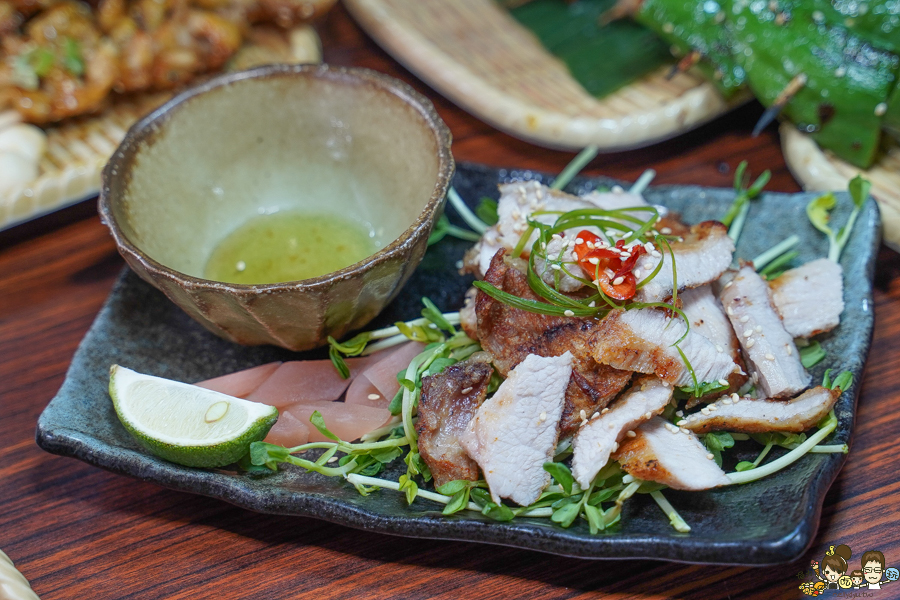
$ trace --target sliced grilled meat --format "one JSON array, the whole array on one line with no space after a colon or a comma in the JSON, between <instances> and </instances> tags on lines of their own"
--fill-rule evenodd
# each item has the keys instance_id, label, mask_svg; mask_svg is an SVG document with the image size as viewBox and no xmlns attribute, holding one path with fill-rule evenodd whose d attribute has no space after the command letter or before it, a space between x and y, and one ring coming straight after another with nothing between
<instances>
[{"instance_id":1,"label":"sliced grilled meat","mask_svg":"<svg viewBox=\"0 0 900 600\"><path fill-rule=\"evenodd\" d=\"M769 284L774 305L782 317L784 327L789 334L795 338L808 338L819 333L829 331L838 325L844 308L843 295L843 278L842 267L837 263L826 258L822 258L807 263L799 267L785 272Z\"/></svg>"}]
</instances>

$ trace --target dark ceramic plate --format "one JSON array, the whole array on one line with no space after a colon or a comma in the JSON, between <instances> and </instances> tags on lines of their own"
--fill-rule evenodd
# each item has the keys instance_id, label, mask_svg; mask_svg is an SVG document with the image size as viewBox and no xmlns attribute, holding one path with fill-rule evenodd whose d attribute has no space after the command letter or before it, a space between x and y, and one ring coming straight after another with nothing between
<instances>
[{"instance_id":1,"label":"dark ceramic plate","mask_svg":"<svg viewBox=\"0 0 900 600\"><path fill-rule=\"evenodd\" d=\"M419 498L409 507L401 495L385 490L364 498L344 481L288 469L262 479L226 470L199 470L174 465L149 455L132 440L118 421L107 393L109 365L115 363L153 375L191 382L271 361L322 356L321 352L298 355L271 347L241 347L219 339L201 328L161 294L128 271L120 279L74 357L63 386L38 420L37 443L48 452L74 457L102 468L178 490L212 496L258 512L310 516L352 527L402 536L485 542L584 558L652 558L696 563L769 564L791 561L801 555L811 542L818 525L823 498L845 459L841 454L810 454L784 471L756 483L700 493L665 492L692 528L689 534L676 533L650 497L638 496L627 502L621 523L609 532L591 535L583 522L565 530L544 519L521 519L502 524L472 513L443 518L439 505ZM871 281L880 234L879 215L874 201L868 201L842 259L844 272L852 275L852 285L845 287L846 308L839 329L820 338L828 358L811 372L819 380L825 368L853 371L856 381L836 405L839 425L832 442L848 442L852 430L855 405L873 327ZM827 239L810 226L803 211L812 194L772 194L754 202L737 252L740 257L751 258L793 233L802 237L798 264L827 254ZM455 265L469 244L446 238L432 248L400 296L373 325L416 317L421 296L428 295L444 310L456 310L470 281L457 275ZM661 187L648 190L647 200L670 207L692 223L721 216L733 198L733 191L695 187ZM496 196L497 182L547 177L537 173L460 164L453 184L473 205L483 196ZM579 192L616 182L603 179L579 179L571 187ZM731 460L750 459L760 449L749 442ZM847 211L838 212L834 222L844 223Z\"/></svg>"}]
</instances>

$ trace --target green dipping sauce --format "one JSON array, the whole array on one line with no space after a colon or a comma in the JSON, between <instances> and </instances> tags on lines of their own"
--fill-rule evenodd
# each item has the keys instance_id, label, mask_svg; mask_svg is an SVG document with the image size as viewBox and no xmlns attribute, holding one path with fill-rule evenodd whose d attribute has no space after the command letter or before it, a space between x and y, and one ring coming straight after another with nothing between
<instances>
[{"instance_id":1,"label":"green dipping sauce","mask_svg":"<svg viewBox=\"0 0 900 600\"><path fill-rule=\"evenodd\" d=\"M351 265L375 253L380 248L370 230L360 223L331 214L286 211L254 217L223 239L213 251L204 270L204 278L216 281L241 284L267 284L308 279L336 271Z\"/></svg>"}]
</instances>

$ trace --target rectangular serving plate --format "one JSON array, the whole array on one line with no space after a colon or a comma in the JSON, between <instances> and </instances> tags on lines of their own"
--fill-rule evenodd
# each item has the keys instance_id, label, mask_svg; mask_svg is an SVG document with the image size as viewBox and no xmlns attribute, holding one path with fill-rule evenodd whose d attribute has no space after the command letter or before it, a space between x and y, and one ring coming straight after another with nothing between
<instances>
[{"instance_id":1,"label":"rectangular serving plate","mask_svg":"<svg viewBox=\"0 0 900 600\"><path fill-rule=\"evenodd\" d=\"M582 521L565 530L546 519L524 519L501 523L468 511L445 518L439 504L419 498L408 506L401 494L383 490L363 498L345 481L289 468L263 478L228 470L192 469L163 461L142 450L119 423L107 392L109 366L114 363L154 375L191 383L271 361L325 357L322 351L298 354L272 347L241 347L210 334L149 285L127 270L120 278L75 355L61 390L39 417L36 441L47 452L74 457L96 466L173 489L211 496L257 512L313 517L359 529L402 536L483 542L583 558L646 558L695 563L762 565L789 562L800 556L814 539L824 497L846 458L841 454L811 454L771 477L753 483L702 492L666 491L666 496L691 526L691 533L677 533L649 496L637 496L625 504L621 524L593 536ZM875 202L868 200L841 260L845 275L852 275L852 285L845 284L845 311L838 329L818 337L828 357L810 371L820 381L826 368L854 373L854 384L842 395L835 409L840 424L828 443L848 443L852 432L856 401L873 330L872 276L880 237L880 218ZM801 237L796 265L828 254L828 241L808 223L804 207L816 194L766 194L751 203L750 215L736 254L748 260L793 234ZM396 300L373 322L373 327L418 316L421 296L428 296L443 310L457 310L472 279L457 274L457 263L470 244L447 238L430 248L418 270ZM734 191L691 186L672 186L647 189L646 200L680 213L687 223L720 218L733 199ZM460 164L453 184L473 206L483 196L497 197L497 183L533 179L549 182L553 177L533 172ZM568 189L576 193L619 183L607 178L577 178ZM849 199L842 194L833 222L844 223L849 212ZM750 444L732 455L728 464L754 457L758 449ZM400 467L392 467L382 476L396 480Z\"/></svg>"}]
</instances>

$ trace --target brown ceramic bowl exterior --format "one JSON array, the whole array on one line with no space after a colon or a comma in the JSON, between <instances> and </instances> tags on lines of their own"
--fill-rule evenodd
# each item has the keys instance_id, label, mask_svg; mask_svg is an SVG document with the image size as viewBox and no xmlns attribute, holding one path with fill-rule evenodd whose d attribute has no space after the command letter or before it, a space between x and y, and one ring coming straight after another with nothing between
<instances>
[{"instance_id":1,"label":"brown ceramic bowl exterior","mask_svg":"<svg viewBox=\"0 0 900 600\"><path fill-rule=\"evenodd\" d=\"M216 78L181 94L133 126L103 171L99 210L120 251L131 268L209 330L229 340L246 345L273 344L299 351L323 345L329 335L337 338L364 326L395 297L424 255L435 219L440 213L454 169L450 132L427 99L402 82L370 70L310 65L272 65ZM390 243L369 258L336 272L304 281L259 285L230 284L202 279L202 265L213 245L242 221L265 209L253 192L284 175L289 197L303 196L302 188L324 178L335 191L350 184L363 191L356 207L384 220ZM213 186L221 201L205 191L216 177L231 178L239 193ZM262 123L259 137L247 142L256 121ZM247 161L257 166L247 174L238 173ZM381 190L367 205L365 190ZM260 98L255 113L246 98ZM342 135L336 138L327 131L328 123ZM259 143L251 152L240 144ZM328 148L314 146L324 139ZM217 133L202 139L211 128ZM316 207L329 200L318 198Z\"/></svg>"}]
</instances>

